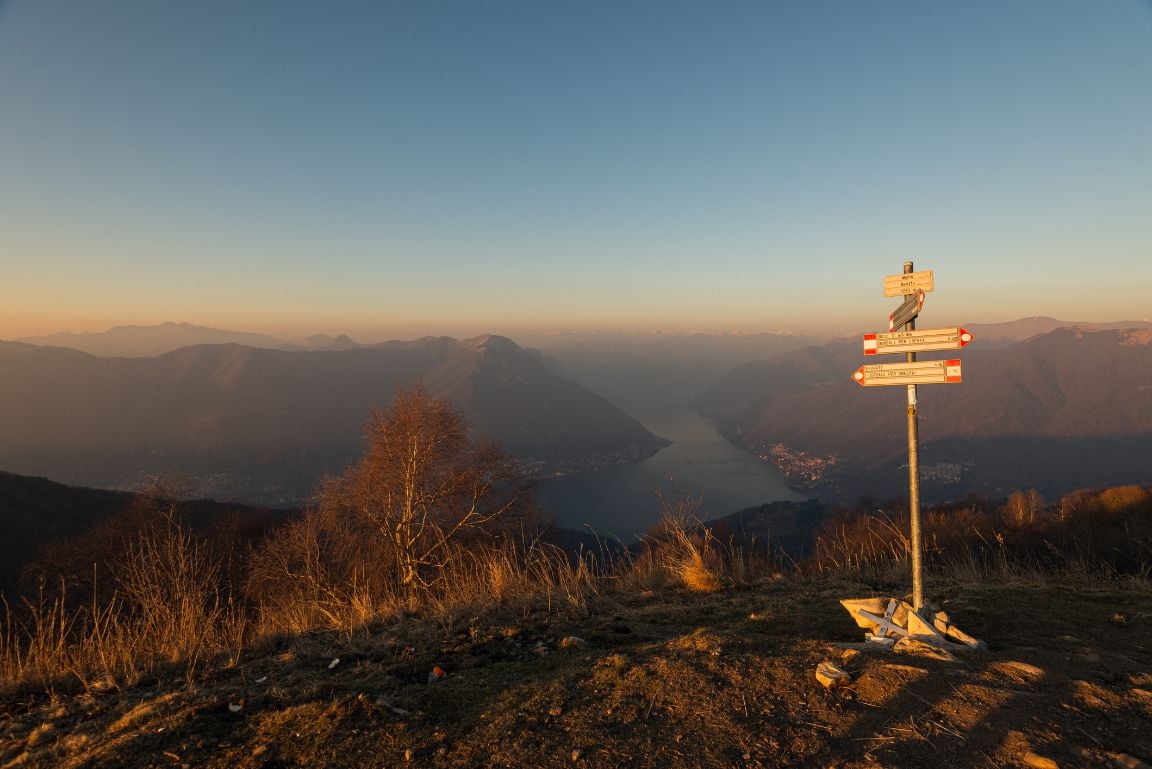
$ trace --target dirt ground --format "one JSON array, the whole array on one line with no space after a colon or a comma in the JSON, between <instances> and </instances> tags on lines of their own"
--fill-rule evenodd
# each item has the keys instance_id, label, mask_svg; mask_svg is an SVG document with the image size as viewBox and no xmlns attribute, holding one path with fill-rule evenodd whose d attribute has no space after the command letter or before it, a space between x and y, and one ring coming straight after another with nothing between
<instances>
[{"instance_id":1,"label":"dirt ground","mask_svg":"<svg viewBox=\"0 0 1152 769\"><path fill-rule=\"evenodd\" d=\"M884 651L845 656L833 643L863 638L837 600L877 594L863 585L831 580L799 583L780 580L703 595L682 592L614 594L585 615L510 610L500 617L394 621L358 635L316 634L250 650L239 665L162 679L129 690L6 696L0 703L0 767L227 767L231 769L279 769L289 767L837 767L1101 767L1130 756L1152 763L1152 592L1141 586L930 584L929 594L966 631L990 643L986 652L965 652L954 662ZM852 674L851 684L828 692L815 680L814 669L823 660L835 661Z\"/></svg>"}]
</instances>

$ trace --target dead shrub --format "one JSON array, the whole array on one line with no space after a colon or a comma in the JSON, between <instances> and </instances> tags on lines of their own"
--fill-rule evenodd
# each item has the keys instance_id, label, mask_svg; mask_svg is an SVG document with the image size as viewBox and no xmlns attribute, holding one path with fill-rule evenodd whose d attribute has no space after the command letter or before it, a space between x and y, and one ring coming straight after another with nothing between
<instances>
[{"instance_id":1,"label":"dead shrub","mask_svg":"<svg viewBox=\"0 0 1152 769\"><path fill-rule=\"evenodd\" d=\"M1147 488L1137 485L1127 485L1101 490L1091 504L1091 508L1097 515L1105 517L1120 516L1128 516L1148 513L1152 507L1152 495Z\"/></svg>"}]
</instances>

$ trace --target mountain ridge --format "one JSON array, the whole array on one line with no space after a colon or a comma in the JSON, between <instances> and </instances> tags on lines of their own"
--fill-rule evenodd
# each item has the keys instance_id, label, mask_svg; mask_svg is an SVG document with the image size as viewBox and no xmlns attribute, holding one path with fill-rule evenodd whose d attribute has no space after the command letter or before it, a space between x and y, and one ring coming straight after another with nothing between
<instances>
[{"instance_id":1,"label":"mountain ridge","mask_svg":"<svg viewBox=\"0 0 1152 769\"><path fill-rule=\"evenodd\" d=\"M617 463L646 456L666 444L595 393L548 372L535 355L502 337L486 336L460 341L445 337L328 351L284 351L230 344L189 346L154 357L104 358L65 348L31 346L20 342L0 342L0 468L85 485L132 487L132 480L159 472L183 471L210 483L203 493L271 504L293 504L307 494L323 472L338 470L359 454L361 428L372 408L386 406L395 388L424 380L433 396L446 397L461 408L472 427L544 472ZM261 493L261 478L268 466L275 467L281 488L293 476L291 497ZM230 492L223 479L205 480L223 474L235 488Z\"/></svg>"},{"instance_id":2,"label":"mountain ridge","mask_svg":"<svg viewBox=\"0 0 1152 769\"><path fill-rule=\"evenodd\" d=\"M1152 447L1152 336L1146 328L1101 330L1081 327L1064 327L1008 346L983 349L972 345L963 351L964 381L960 386L918 387L924 487L939 499L970 491L999 493L1007 476L995 463L1013 464L1017 481L1054 493L1105 482L1137 482L1148 477L1143 458ZM715 421L724 435L778 466L795 485L839 500L865 493L898 493L906 479L897 468L907 460L903 388L862 388L851 381L849 373L865 361L857 341L844 340L736 368L693 403L695 408ZM924 360L947 354L921 355Z\"/></svg>"}]
</instances>

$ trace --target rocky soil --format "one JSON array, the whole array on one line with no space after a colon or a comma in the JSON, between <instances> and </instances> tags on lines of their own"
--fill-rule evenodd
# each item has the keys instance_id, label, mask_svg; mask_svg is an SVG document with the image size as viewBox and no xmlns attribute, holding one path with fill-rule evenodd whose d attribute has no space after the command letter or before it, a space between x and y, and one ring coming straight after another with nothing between
<instances>
[{"instance_id":1,"label":"rocky soil","mask_svg":"<svg viewBox=\"0 0 1152 769\"><path fill-rule=\"evenodd\" d=\"M624 591L602 598L588 611L511 607L495 616L408 617L347 634L319 633L291 639L268 639L240 654L239 662L170 670L170 675L121 690L93 684L83 689L63 675L55 693L6 693L0 701L0 768L226 767L230 769L280 769L288 767L838 767L1099 767L1152 759L1152 592L1146 585L930 583L930 595L966 631L989 642L989 651L963 653L957 662L888 652L846 653L834 644L863 638L837 600L893 591L843 580L768 581L709 594ZM827 691L814 678L815 667L827 659L851 673L848 685Z\"/></svg>"}]
</instances>

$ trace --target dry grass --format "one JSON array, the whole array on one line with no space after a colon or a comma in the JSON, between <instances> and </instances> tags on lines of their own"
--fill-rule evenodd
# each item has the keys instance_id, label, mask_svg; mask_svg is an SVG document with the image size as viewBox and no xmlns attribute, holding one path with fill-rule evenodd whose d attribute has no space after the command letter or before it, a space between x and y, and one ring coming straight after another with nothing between
<instances>
[{"instance_id":1,"label":"dry grass","mask_svg":"<svg viewBox=\"0 0 1152 769\"><path fill-rule=\"evenodd\" d=\"M417 591L372 572L372 551L354 553L359 560L340 573L332 565L352 556L351 540L332 539L306 521L288 524L248 561L261 565L247 598L234 598L219 557L173 516L139 533L112 574L112 590L92 588L91 598L77 605L64 589L45 582L33 599L0 604L0 687L43 689L124 687L175 664L189 679L208 661L234 665L246 645L318 631L334 631L347 639L368 635L382 623L419 615L446 629L491 613L571 619L588 618L608 599L683 590L703 594L762 582L784 570L778 556L752 542L719 539L697 519L698 502L683 498L664 501L664 518L633 552L573 555L531 538L489 537L446 546L437 578ZM1026 527L1007 524L1022 517L967 509L925 511L926 564L930 572L974 582L1039 583L1071 577L1145 583L1152 572L1152 537L1149 532L1148 498L1139 487L1063 500L1059 507L1039 508ZM907 522L903 515L845 514L825 525L812 556L789 570L795 577L846 576L881 589L908 583Z\"/></svg>"},{"instance_id":2,"label":"dry grass","mask_svg":"<svg viewBox=\"0 0 1152 769\"><path fill-rule=\"evenodd\" d=\"M203 543L172 517L139 534L129 551L131 555L115 569L115 589L108 598L96 598L83 605L73 606L63 583L52 594L42 580L35 600L25 600L15 607L4 601L0 618L0 685L51 688L71 680L87 688L131 685L164 664L180 663L189 677L206 658L234 660L243 645L248 629L241 607L231 601L220 579L220 565Z\"/></svg>"},{"instance_id":3,"label":"dry grass","mask_svg":"<svg viewBox=\"0 0 1152 769\"><path fill-rule=\"evenodd\" d=\"M247 608L229 601L221 594L211 559L186 530L142 536L139 554L126 566L112 599L71 609L64 591L52 596L42 588L39 599L14 607L3 604L0 619L0 686L40 688L130 686L165 663L178 663L189 678L208 657L234 662L246 642L319 630L335 630L347 637L370 631L375 624L414 613L451 627L458 619L499 610L522 614L540 612L555 616L586 616L590 603L604 591L607 580L590 555L574 560L557 546L536 542L522 548L506 542L455 551L435 589L424 590L417 599L403 590L379 591L366 579L347 584L302 579L293 589Z\"/></svg>"},{"instance_id":4,"label":"dry grass","mask_svg":"<svg viewBox=\"0 0 1152 769\"><path fill-rule=\"evenodd\" d=\"M722 542L700 519L700 498L685 494L669 495L656 491L662 510L662 519L641 540L642 548L637 556L622 560L617 570L624 582L651 591L675 585L697 592L714 592L726 586L750 583L779 571L777 562L770 550L751 541L741 542L734 537Z\"/></svg>"},{"instance_id":5,"label":"dry grass","mask_svg":"<svg viewBox=\"0 0 1152 769\"><path fill-rule=\"evenodd\" d=\"M943 506L922 512L925 566L974 581L1027 581L1039 583L1060 578L1146 581L1152 574L1152 495L1144 487L1128 486L1094 491L1079 491L1068 495L1057 504L1047 505L1034 492L1014 494L999 508L976 504ZM815 550L801 565L806 573L851 575L877 585L909 580L910 529L908 512L844 511L826 522L817 538Z\"/></svg>"},{"instance_id":6,"label":"dry grass","mask_svg":"<svg viewBox=\"0 0 1152 769\"><path fill-rule=\"evenodd\" d=\"M690 589L699 592L712 592L720 589L723 585L716 573L705 564L703 555L700 550L690 545L688 553L676 567L676 571L683 584Z\"/></svg>"}]
</instances>

